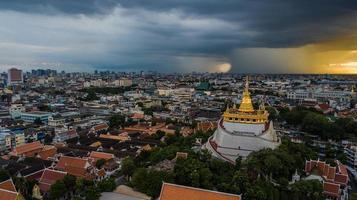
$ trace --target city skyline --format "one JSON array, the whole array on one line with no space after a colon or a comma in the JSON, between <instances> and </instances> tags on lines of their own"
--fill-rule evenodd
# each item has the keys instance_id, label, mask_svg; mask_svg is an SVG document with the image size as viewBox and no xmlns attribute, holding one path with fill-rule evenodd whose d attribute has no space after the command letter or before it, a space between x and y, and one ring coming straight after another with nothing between
<instances>
[{"instance_id":1,"label":"city skyline","mask_svg":"<svg viewBox=\"0 0 357 200\"><path fill-rule=\"evenodd\" d=\"M0 5L0 69L5 71L13 66L27 71L34 68L47 68L72 72L77 71L92 72L96 70L125 71L142 71L154 70L160 72L222 72L245 73L340 73L353 74L357 73L357 48L356 37L357 3L352 1L347 2L335 1L276 1L270 2L242 1L154 1L149 4L142 1L111 0L97 1L27 1L18 0L14 1L2 1Z\"/></svg>"}]
</instances>

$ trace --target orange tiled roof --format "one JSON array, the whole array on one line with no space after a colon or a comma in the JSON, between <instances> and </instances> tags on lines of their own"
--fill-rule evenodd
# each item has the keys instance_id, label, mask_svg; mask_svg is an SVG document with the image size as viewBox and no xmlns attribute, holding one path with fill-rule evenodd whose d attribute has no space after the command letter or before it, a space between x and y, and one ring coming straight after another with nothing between
<instances>
[{"instance_id":1,"label":"orange tiled roof","mask_svg":"<svg viewBox=\"0 0 357 200\"><path fill-rule=\"evenodd\" d=\"M16 200L17 198L20 194L18 193L17 192L12 180L13 179L10 179L6 181L0 183L0 200Z\"/></svg>"},{"instance_id":2,"label":"orange tiled roof","mask_svg":"<svg viewBox=\"0 0 357 200\"><path fill-rule=\"evenodd\" d=\"M93 127L95 131L103 130L104 129L108 129L109 127L107 124L103 123L101 124L99 124Z\"/></svg>"},{"instance_id":3,"label":"orange tiled roof","mask_svg":"<svg viewBox=\"0 0 357 200\"><path fill-rule=\"evenodd\" d=\"M114 155L110 153L106 153L102 152L92 151L90 155L91 158L98 159L103 159L107 160L115 158L114 157Z\"/></svg>"},{"instance_id":4,"label":"orange tiled roof","mask_svg":"<svg viewBox=\"0 0 357 200\"><path fill-rule=\"evenodd\" d=\"M193 200L239 200L241 199L239 195L225 193L214 191L196 188L179 185L167 183L163 183L159 200L182 200L186 199Z\"/></svg>"},{"instance_id":5,"label":"orange tiled roof","mask_svg":"<svg viewBox=\"0 0 357 200\"><path fill-rule=\"evenodd\" d=\"M69 174L74 175L72 176L80 177L84 178L88 176L88 173L85 168L81 168L72 166L66 166L64 170L65 171Z\"/></svg>"},{"instance_id":6,"label":"orange tiled roof","mask_svg":"<svg viewBox=\"0 0 357 200\"><path fill-rule=\"evenodd\" d=\"M18 193L16 192L6 190L0 189L0 200L16 200L17 196L18 196Z\"/></svg>"},{"instance_id":7,"label":"orange tiled roof","mask_svg":"<svg viewBox=\"0 0 357 200\"><path fill-rule=\"evenodd\" d=\"M86 159L79 158L66 156L61 156L63 157L60 157L59 161L56 166L57 169L59 169L63 170L67 167L72 167L81 168L85 169L88 162Z\"/></svg>"},{"instance_id":8,"label":"orange tiled roof","mask_svg":"<svg viewBox=\"0 0 357 200\"><path fill-rule=\"evenodd\" d=\"M40 143L42 142L36 141L35 142L24 144L19 146L14 149L16 150L14 150L17 155L20 155L24 153L29 152L43 148L43 144Z\"/></svg>"},{"instance_id":9,"label":"orange tiled roof","mask_svg":"<svg viewBox=\"0 0 357 200\"><path fill-rule=\"evenodd\" d=\"M11 179L4 181L0 183L0 189L2 189L10 191L16 192L16 189L13 183L12 179Z\"/></svg>"},{"instance_id":10,"label":"orange tiled roof","mask_svg":"<svg viewBox=\"0 0 357 200\"><path fill-rule=\"evenodd\" d=\"M53 157L57 152L57 148L53 146L45 146L45 148L40 152L37 154L41 157L40 158L45 160L49 158L49 157Z\"/></svg>"}]
</instances>

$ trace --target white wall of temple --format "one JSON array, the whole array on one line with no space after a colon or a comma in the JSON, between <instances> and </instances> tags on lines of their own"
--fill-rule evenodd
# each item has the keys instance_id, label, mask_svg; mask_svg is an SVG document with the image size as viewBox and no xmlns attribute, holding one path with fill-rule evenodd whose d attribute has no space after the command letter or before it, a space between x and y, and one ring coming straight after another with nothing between
<instances>
[{"instance_id":1,"label":"white wall of temple","mask_svg":"<svg viewBox=\"0 0 357 200\"><path fill-rule=\"evenodd\" d=\"M255 133L253 134L258 135L260 134L264 131L265 127L265 124L249 124L239 123L227 122L223 122L223 125L226 130L230 132L238 131L239 132L244 132Z\"/></svg>"},{"instance_id":2,"label":"white wall of temple","mask_svg":"<svg viewBox=\"0 0 357 200\"><path fill-rule=\"evenodd\" d=\"M257 151L262 149L265 148L269 148L274 149L279 146L280 142L265 139L259 136L248 136L236 135L228 133L224 130L221 128L217 128L216 132L214 134L213 139L217 144L218 146L217 151L225 156L233 156L238 157L238 155L245 157L250 153L253 151ZM270 133L265 133L268 134Z\"/></svg>"}]
</instances>

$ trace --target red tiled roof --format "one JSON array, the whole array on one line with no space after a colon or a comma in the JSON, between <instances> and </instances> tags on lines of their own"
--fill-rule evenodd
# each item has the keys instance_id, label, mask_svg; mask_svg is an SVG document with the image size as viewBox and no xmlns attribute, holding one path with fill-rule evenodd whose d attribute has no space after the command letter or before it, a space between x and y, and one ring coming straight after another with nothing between
<instances>
[{"instance_id":1,"label":"red tiled roof","mask_svg":"<svg viewBox=\"0 0 357 200\"><path fill-rule=\"evenodd\" d=\"M323 185L323 191L324 191L323 193L330 196L337 196L335 197L339 196L339 192L340 186L339 184L336 184L328 182L324 182Z\"/></svg>"},{"instance_id":2,"label":"red tiled roof","mask_svg":"<svg viewBox=\"0 0 357 200\"><path fill-rule=\"evenodd\" d=\"M52 185L57 181L63 179L64 177L67 173L65 172L54 170L49 169L45 169L39 181L39 186L42 191L48 191L51 186Z\"/></svg>"},{"instance_id":3,"label":"red tiled roof","mask_svg":"<svg viewBox=\"0 0 357 200\"><path fill-rule=\"evenodd\" d=\"M17 155L19 155L23 154L27 152L29 152L43 148L43 144L40 143L42 142L37 141L35 142L29 143L21 145L15 148L15 150L14 150Z\"/></svg>"},{"instance_id":4,"label":"red tiled roof","mask_svg":"<svg viewBox=\"0 0 357 200\"><path fill-rule=\"evenodd\" d=\"M317 163L317 167L319 171L321 174L321 176L323 172L325 167L325 162L319 161Z\"/></svg>"},{"instance_id":5,"label":"red tiled roof","mask_svg":"<svg viewBox=\"0 0 357 200\"><path fill-rule=\"evenodd\" d=\"M328 110L330 108L328 104L318 104L318 107L322 110Z\"/></svg>"},{"instance_id":6,"label":"red tiled roof","mask_svg":"<svg viewBox=\"0 0 357 200\"><path fill-rule=\"evenodd\" d=\"M328 176L329 166L330 165L325 165L323 172L323 176L327 176L326 177Z\"/></svg>"},{"instance_id":7,"label":"red tiled roof","mask_svg":"<svg viewBox=\"0 0 357 200\"><path fill-rule=\"evenodd\" d=\"M24 177L28 180L35 180L39 181L44 171L43 168L42 170L35 172Z\"/></svg>"},{"instance_id":8,"label":"red tiled roof","mask_svg":"<svg viewBox=\"0 0 357 200\"><path fill-rule=\"evenodd\" d=\"M336 167L329 167L329 170L327 178L330 179L334 179L335 177L336 171Z\"/></svg>"},{"instance_id":9,"label":"red tiled roof","mask_svg":"<svg viewBox=\"0 0 357 200\"><path fill-rule=\"evenodd\" d=\"M224 193L215 191L196 188L179 185L167 183L163 183L159 200L212 200L239 200L241 199L239 195Z\"/></svg>"},{"instance_id":10,"label":"red tiled roof","mask_svg":"<svg viewBox=\"0 0 357 200\"><path fill-rule=\"evenodd\" d=\"M340 183L346 185L348 181L348 175L338 174L336 174L335 179L334 178L335 182Z\"/></svg>"},{"instance_id":11,"label":"red tiled roof","mask_svg":"<svg viewBox=\"0 0 357 200\"><path fill-rule=\"evenodd\" d=\"M348 175L347 168L347 167L338 161L336 161L338 166L338 169L339 173L346 175Z\"/></svg>"}]
</instances>

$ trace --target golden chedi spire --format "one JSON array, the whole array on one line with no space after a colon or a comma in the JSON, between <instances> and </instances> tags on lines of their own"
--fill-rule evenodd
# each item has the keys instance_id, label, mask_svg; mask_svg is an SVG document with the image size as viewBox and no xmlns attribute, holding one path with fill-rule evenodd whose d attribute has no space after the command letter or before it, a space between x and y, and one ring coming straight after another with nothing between
<instances>
[{"instance_id":1,"label":"golden chedi spire","mask_svg":"<svg viewBox=\"0 0 357 200\"><path fill-rule=\"evenodd\" d=\"M236 109L236 105L234 104L232 108L228 106L222 117L225 122L237 123L250 124L260 124L267 123L269 114L266 110L264 104L265 103L261 104L258 110L254 110L252 103L252 102L249 91L248 76L246 79L246 83L245 88L243 92L243 97L240 105L238 110Z\"/></svg>"},{"instance_id":2,"label":"golden chedi spire","mask_svg":"<svg viewBox=\"0 0 357 200\"><path fill-rule=\"evenodd\" d=\"M238 110L241 112L254 112L254 107L253 109L252 101L250 95L249 88L249 84L248 75L246 78L246 82L244 91L243 92L243 96L240 106Z\"/></svg>"}]
</instances>

